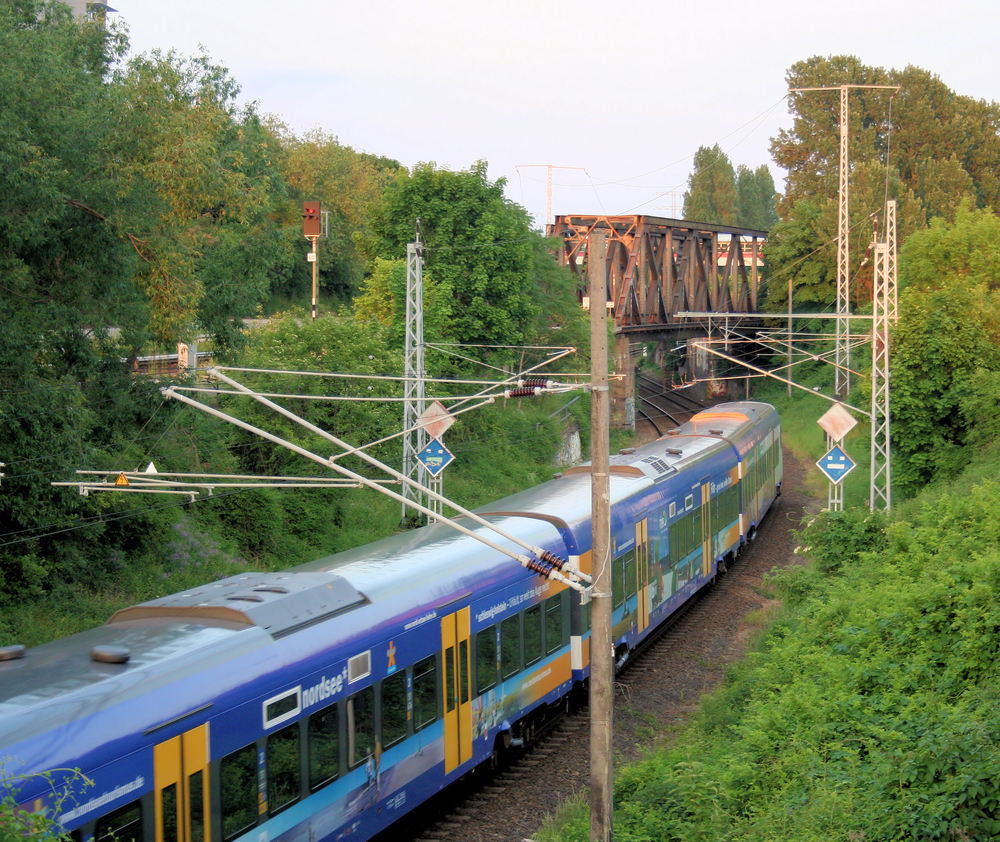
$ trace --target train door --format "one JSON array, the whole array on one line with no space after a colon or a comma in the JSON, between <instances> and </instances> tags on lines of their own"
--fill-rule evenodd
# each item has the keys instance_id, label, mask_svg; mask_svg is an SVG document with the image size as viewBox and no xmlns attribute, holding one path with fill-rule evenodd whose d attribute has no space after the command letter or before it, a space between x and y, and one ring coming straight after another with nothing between
<instances>
[{"instance_id":1,"label":"train door","mask_svg":"<svg viewBox=\"0 0 1000 842\"><path fill-rule=\"evenodd\" d=\"M209 724L205 724L154 746L155 808L155 837L158 842L211 842L209 819L210 814L208 770L209 758Z\"/></svg>"},{"instance_id":2,"label":"train door","mask_svg":"<svg viewBox=\"0 0 1000 842\"><path fill-rule=\"evenodd\" d=\"M441 619L444 702L445 772L449 773L472 757L472 718L470 654L470 609L466 607Z\"/></svg>"},{"instance_id":3,"label":"train door","mask_svg":"<svg viewBox=\"0 0 1000 842\"><path fill-rule=\"evenodd\" d=\"M707 577L711 575L712 561L712 537L711 508L710 504L711 498L711 481L706 477L701 482L701 498L700 515L703 576Z\"/></svg>"},{"instance_id":4,"label":"train door","mask_svg":"<svg viewBox=\"0 0 1000 842\"><path fill-rule=\"evenodd\" d=\"M649 568L648 520L644 518L635 524L635 535L637 610L636 620L638 633L642 633L649 626L649 609L650 605L649 584L650 577Z\"/></svg>"}]
</instances>

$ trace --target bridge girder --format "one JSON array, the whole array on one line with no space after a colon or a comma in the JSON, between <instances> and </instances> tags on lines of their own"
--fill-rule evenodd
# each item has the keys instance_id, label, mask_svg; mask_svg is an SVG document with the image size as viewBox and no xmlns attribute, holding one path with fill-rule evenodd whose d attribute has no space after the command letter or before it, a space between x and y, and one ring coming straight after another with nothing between
<instances>
[{"instance_id":1,"label":"bridge girder","mask_svg":"<svg viewBox=\"0 0 1000 842\"><path fill-rule=\"evenodd\" d=\"M557 216L550 232L564 240L561 261L570 266L580 281L578 292L581 298L587 285L587 245L591 231L600 227L608 230L607 284L608 301L612 302L616 331L675 327L678 323L675 313L688 311L723 313L757 313L761 252L767 231L639 215L623 216ZM749 256L743 254L747 245Z\"/></svg>"}]
</instances>

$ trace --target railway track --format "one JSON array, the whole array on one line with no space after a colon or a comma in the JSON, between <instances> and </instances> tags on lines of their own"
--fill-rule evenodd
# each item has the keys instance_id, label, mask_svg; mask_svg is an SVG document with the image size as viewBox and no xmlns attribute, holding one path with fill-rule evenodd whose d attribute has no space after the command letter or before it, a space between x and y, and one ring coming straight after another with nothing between
<instances>
[{"instance_id":1,"label":"railway track","mask_svg":"<svg viewBox=\"0 0 1000 842\"><path fill-rule=\"evenodd\" d=\"M644 649L634 653L615 681L614 746L616 764L637 758L650 747L651 733L663 740L680 728L700 703L702 696L723 681L726 666L740 659L756 626L747 623L747 615L762 616L773 603L762 593L762 576L773 567L796 563L794 530L811 501L802 491L801 467L785 452L785 493L760 527L757 539L723 576ZM433 805L405 821L405 826L379 838L378 842L520 842L536 833L561 802L589 786L589 714L586 706L557 718L548 731L496 772L474 775Z\"/></svg>"},{"instance_id":2,"label":"railway track","mask_svg":"<svg viewBox=\"0 0 1000 842\"><path fill-rule=\"evenodd\" d=\"M654 437L659 437L687 420L695 413L704 409L704 405L681 390L665 388L660 381L648 375L638 374L636 381L636 411L638 424L647 424Z\"/></svg>"}]
</instances>

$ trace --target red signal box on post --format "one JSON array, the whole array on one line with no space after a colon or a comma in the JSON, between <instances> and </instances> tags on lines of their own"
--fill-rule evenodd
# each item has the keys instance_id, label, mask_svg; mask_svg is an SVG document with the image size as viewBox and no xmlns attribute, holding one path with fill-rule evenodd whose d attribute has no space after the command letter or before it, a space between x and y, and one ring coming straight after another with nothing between
<instances>
[{"instance_id":1,"label":"red signal box on post","mask_svg":"<svg viewBox=\"0 0 1000 842\"><path fill-rule=\"evenodd\" d=\"M320 202L304 202L303 211L303 232L305 237L319 237L321 234L321 225Z\"/></svg>"}]
</instances>

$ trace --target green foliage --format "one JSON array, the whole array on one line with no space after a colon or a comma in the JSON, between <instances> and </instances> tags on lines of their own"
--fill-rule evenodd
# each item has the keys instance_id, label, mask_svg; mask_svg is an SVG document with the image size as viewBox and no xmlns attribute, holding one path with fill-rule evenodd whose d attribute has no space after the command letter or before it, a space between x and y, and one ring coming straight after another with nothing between
<instances>
[{"instance_id":1,"label":"green foliage","mask_svg":"<svg viewBox=\"0 0 1000 842\"><path fill-rule=\"evenodd\" d=\"M812 557L819 570L824 573L836 572L842 566L849 566L857 562L861 554L867 552L878 552L884 549L886 524L884 515L880 512L870 512L860 508L855 507L839 511L825 511L813 518L799 536L804 546L804 551Z\"/></svg>"},{"instance_id":2,"label":"green foliage","mask_svg":"<svg viewBox=\"0 0 1000 842\"><path fill-rule=\"evenodd\" d=\"M92 786L92 782L77 770L54 770L43 775L34 776L47 780L54 788L57 794L54 806L50 813L42 812L31 812L19 808L17 800L18 785L24 783L25 778L10 779L4 775L2 766L0 766L0 842L22 842L26 839L45 840L52 842L63 842L71 838L52 816L60 813L63 805L70 797L69 788L72 781L79 781L85 787ZM56 774L61 774L63 781L59 784L53 783Z\"/></svg>"},{"instance_id":3,"label":"green foliage","mask_svg":"<svg viewBox=\"0 0 1000 842\"><path fill-rule=\"evenodd\" d=\"M544 303L535 310L535 320L526 337L529 342L573 347L582 352L562 364L572 370L579 370L589 364L590 326L589 314L579 306L576 294L576 280L568 266L560 266L554 258L560 246L558 242L535 236L531 238L532 256L531 270L533 295L537 301Z\"/></svg>"},{"instance_id":4,"label":"green foliage","mask_svg":"<svg viewBox=\"0 0 1000 842\"><path fill-rule=\"evenodd\" d=\"M1000 211L1000 187L994 162L1000 157L1000 141L995 128L1000 117L1000 105L956 94L930 73L911 66L900 71L866 66L853 56L811 57L792 66L786 75L789 88L834 87L841 85L900 85L900 91L854 89L849 91L850 225L850 277L862 281L854 289L869 290L870 267L860 268L872 236L870 217L880 218L886 196L897 199L897 239L902 242L936 216L952 222L963 200L979 208ZM769 250L768 267L771 278L799 277L804 271L817 280L824 276L831 286L820 301L835 301L836 249L838 218L840 97L837 90L793 92L789 100L794 124L772 139L771 150L775 161L788 171L779 211L785 223L794 229L816 228L813 247L823 248L806 259L807 250ZM782 291L775 286L771 297Z\"/></svg>"},{"instance_id":5,"label":"green foliage","mask_svg":"<svg viewBox=\"0 0 1000 842\"><path fill-rule=\"evenodd\" d=\"M270 289L272 269L283 275L292 257L270 221L286 191L275 164L280 157L277 141L261 125L252 107L238 111L234 104L239 87L226 71L203 54L192 58L156 51L132 59L115 76L111 90L120 124L110 143L109 156L116 161L113 206L102 212L111 226L126 235L141 259L134 280L151 301L150 327L154 335L167 341L190 337L197 327L214 331L229 345L234 334L227 322L251 314ZM210 295L220 296L224 301L201 306Z\"/></svg>"},{"instance_id":6,"label":"green foliage","mask_svg":"<svg viewBox=\"0 0 1000 842\"><path fill-rule=\"evenodd\" d=\"M982 441L996 426L993 412L982 413L984 408L997 405L997 374L1000 370L1000 294L997 290L1000 263L990 257L996 246L988 242L998 225L993 213L960 211L954 226L937 221L929 229L911 236L901 254L901 283L906 285L900 300L900 320L892 335L893 442L903 459L903 470L896 475L903 490L913 490L936 475L953 476L970 459L965 447L971 440Z\"/></svg>"},{"instance_id":7,"label":"green foliage","mask_svg":"<svg viewBox=\"0 0 1000 842\"><path fill-rule=\"evenodd\" d=\"M786 605L746 659L729 671L726 684L708 700L690 727L667 748L653 752L639 764L619 770L616 781L616 840L804 840L995 839L1000 833L1000 784L995 777L1000 729L997 685L1000 678L1000 610L994 596L1000 581L1000 495L994 444L957 482L936 484L887 516L856 509L817 516L801 534L809 566L776 572L767 579ZM538 839L587 839L586 808L576 801L563 812L565 827L554 821ZM796 426L791 410L782 417L786 429Z\"/></svg>"},{"instance_id":8,"label":"green foliage","mask_svg":"<svg viewBox=\"0 0 1000 842\"><path fill-rule=\"evenodd\" d=\"M525 343L537 309L532 288L532 238L539 236L531 232L527 212L503 198L503 180L492 183L487 179L485 162L479 162L465 172L442 171L431 164L420 164L410 173L401 172L388 189L372 220L373 235L367 246L372 258L399 259L405 255L406 244L414 241L416 223L419 218L427 270L441 287L451 290L454 300L448 338L463 344L518 345Z\"/></svg>"},{"instance_id":9,"label":"green foliage","mask_svg":"<svg viewBox=\"0 0 1000 842\"><path fill-rule=\"evenodd\" d=\"M738 197L738 209L736 217L740 226L770 231L778 221L776 206L777 195L773 178L766 165L761 165L754 171L744 165L738 165L736 172L736 186Z\"/></svg>"},{"instance_id":10,"label":"green foliage","mask_svg":"<svg viewBox=\"0 0 1000 842\"><path fill-rule=\"evenodd\" d=\"M764 248L764 257L768 267L766 293L766 308L771 311L788 309L788 277L792 278L792 297L797 311L823 311L828 307L832 283L834 290L836 281L835 266L831 268L827 261L812 259L818 248L829 249L829 244L824 245L824 213L821 204L816 200L804 199L797 204L794 215L780 221L772 229Z\"/></svg>"},{"instance_id":11,"label":"green foliage","mask_svg":"<svg viewBox=\"0 0 1000 842\"><path fill-rule=\"evenodd\" d=\"M690 220L727 225L738 225L739 196L737 192L735 173L732 164L717 143L712 147L699 147L694 157L692 171L688 179L688 189L684 195L684 217Z\"/></svg>"},{"instance_id":12,"label":"green foliage","mask_svg":"<svg viewBox=\"0 0 1000 842\"><path fill-rule=\"evenodd\" d=\"M371 275L363 283L361 292L354 300L355 317L363 321L376 321L385 329L394 347L403 348L405 344L407 268L405 260L388 260L376 257ZM423 330L425 342L435 342L447 339L453 308L453 296L449 286L437 282L431 272L426 271L422 273Z\"/></svg>"},{"instance_id":13,"label":"green foliage","mask_svg":"<svg viewBox=\"0 0 1000 842\"><path fill-rule=\"evenodd\" d=\"M755 170L741 164L735 171L731 162L718 144L711 147L700 147L694 155L692 171L688 178L688 189L685 193L684 217L691 220L765 230L769 230L777 221L775 206L777 196L773 179L767 167L763 164Z\"/></svg>"},{"instance_id":14,"label":"green foliage","mask_svg":"<svg viewBox=\"0 0 1000 842\"><path fill-rule=\"evenodd\" d=\"M905 287L914 287L922 291L931 291L940 287L944 279L956 279L969 284L981 284L992 292L1000 290L1000 216L989 210L975 210L966 199L955 211L951 222L940 217L932 219L928 228L914 233L903 245L900 263L900 284Z\"/></svg>"},{"instance_id":15,"label":"green foliage","mask_svg":"<svg viewBox=\"0 0 1000 842\"><path fill-rule=\"evenodd\" d=\"M369 236L369 219L385 190L400 169L400 164L394 160L358 152L340 143L337 138L317 129L299 137L290 134L282 127L275 127L282 144L281 170L287 183L290 202L285 217L291 225L300 251L304 252L308 245L301 232L301 210L303 201L319 201L323 210L328 213L329 235L319 241L319 283L324 300L330 297L337 303L348 301L363 284L366 258L358 244ZM310 265L300 258L292 272L277 288L279 292L291 296L312 291Z\"/></svg>"}]
</instances>

